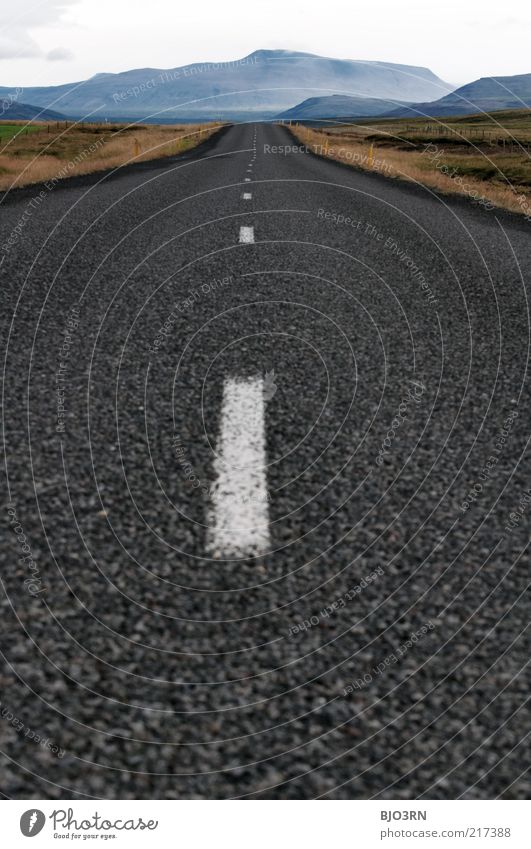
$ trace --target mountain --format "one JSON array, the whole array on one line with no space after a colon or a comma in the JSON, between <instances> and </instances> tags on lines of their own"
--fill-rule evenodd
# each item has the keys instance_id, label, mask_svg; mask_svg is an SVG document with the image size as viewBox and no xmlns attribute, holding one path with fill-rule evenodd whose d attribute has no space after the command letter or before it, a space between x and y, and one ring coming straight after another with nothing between
<instances>
[{"instance_id":1,"label":"mountain","mask_svg":"<svg viewBox=\"0 0 531 849\"><path fill-rule=\"evenodd\" d=\"M457 89L451 93L435 101L415 103L399 108L387 113L385 117L413 117L421 115L434 116L440 116L464 114L471 114L477 112L489 112L498 110L531 108L531 74L524 74L514 76L481 78Z\"/></svg>"},{"instance_id":2,"label":"mountain","mask_svg":"<svg viewBox=\"0 0 531 849\"><path fill-rule=\"evenodd\" d=\"M65 116L61 113L45 109L28 104L19 102L8 97L4 98L0 97L0 120L25 120L29 121L33 120L42 121L56 121L65 120Z\"/></svg>"},{"instance_id":3,"label":"mountain","mask_svg":"<svg viewBox=\"0 0 531 849\"><path fill-rule=\"evenodd\" d=\"M308 98L301 103L282 113L277 117L281 119L308 120L373 117L382 115L392 109L408 106L409 104L377 98L363 97L352 97L341 95L333 95L329 96Z\"/></svg>"},{"instance_id":4,"label":"mountain","mask_svg":"<svg viewBox=\"0 0 531 849\"><path fill-rule=\"evenodd\" d=\"M282 50L259 50L241 59L229 62L196 64L165 70L149 68L137 69L115 74L101 73L87 80L59 86L24 88L28 100L37 106L59 110L72 119L84 117L162 121L180 118L246 118L272 117L311 96L337 94L375 98L387 98L392 101L432 101L448 93L453 88L425 68L387 63L333 59L305 53ZM0 88L0 96L10 94L14 89Z\"/></svg>"}]
</instances>

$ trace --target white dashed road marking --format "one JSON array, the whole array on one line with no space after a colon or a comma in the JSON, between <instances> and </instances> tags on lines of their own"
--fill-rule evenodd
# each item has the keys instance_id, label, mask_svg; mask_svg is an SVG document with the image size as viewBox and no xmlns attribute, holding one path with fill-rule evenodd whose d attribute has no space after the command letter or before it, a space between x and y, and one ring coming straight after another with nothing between
<instances>
[{"instance_id":1,"label":"white dashed road marking","mask_svg":"<svg viewBox=\"0 0 531 849\"><path fill-rule=\"evenodd\" d=\"M240 243L254 243L254 227L250 226L241 226L239 233L239 239Z\"/></svg>"},{"instance_id":2,"label":"white dashed road marking","mask_svg":"<svg viewBox=\"0 0 531 849\"><path fill-rule=\"evenodd\" d=\"M270 546L269 517L267 493L265 424L265 405L263 379L258 377L246 379L229 379L225 381L223 396L220 433L214 465L216 480L213 486L207 538L207 551L213 558L255 556L266 552Z\"/></svg>"},{"instance_id":3,"label":"white dashed road marking","mask_svg":"<svg viewBox=\"0 0 531 849\"><path fill-rule=\"evenodd\" d=\"M243 193L243 199L245 200L249 200L252 198L252 194L250 193Z\"/></svg>"}]
</instances>

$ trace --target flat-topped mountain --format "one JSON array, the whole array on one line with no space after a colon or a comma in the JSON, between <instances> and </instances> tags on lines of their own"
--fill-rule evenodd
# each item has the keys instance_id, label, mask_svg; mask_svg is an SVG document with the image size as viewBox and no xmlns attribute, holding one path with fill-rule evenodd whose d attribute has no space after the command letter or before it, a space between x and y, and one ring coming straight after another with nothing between
<instances>
[{"instance_id":1,"label":"flat-topped mountain","mask_svg":"<svg viewBox=\"0 0 531 849\"><path fill-rule=\"evenodd\" d=\"M309 98L333 95L368 98L389 99L391 103L436 100L453 89L427 68L383 62L344 60L285 50L258 50L239 60L219 63L206 62L168 69L143 68L119 73L100 73L87 80L58 86L24 88L25 99L36 106L58 111L72 118L84 117L166 121L181 118L252 118L271 117ZM12 93L14 89L0 87L0 97Z\"/></svg>"}]
</instances>

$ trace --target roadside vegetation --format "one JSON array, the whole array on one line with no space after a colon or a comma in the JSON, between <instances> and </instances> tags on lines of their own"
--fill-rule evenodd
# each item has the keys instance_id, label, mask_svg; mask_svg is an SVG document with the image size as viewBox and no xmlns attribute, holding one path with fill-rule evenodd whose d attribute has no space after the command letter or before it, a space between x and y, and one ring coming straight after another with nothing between
<instances>
[{"instance_id":1,"label":"roadside vegetation","mask_svg":"<svg viewBox=\"0 0 531 849\"><path fill-rule=\"evenodd\" d=\"M19 122L0 122L0 189L5 190L35 183L60 180L70 176L86 174L129 164L178 154L198 145L219 129L220 124L162 125L78 124L66 122L31 123Z\"/></svg>"},{"instance_id":2,"label":"roadside vegetation","mask_svg":"<svg viewBox=\"0 0 531 849\"><path fill-rule=\"evenodd\" d=\"M526 215L531 221L531 110L512 110L477 115L430 119L371 119L370 124L360 121L311 128L301 125L292 126L291 130L297 139L310 147L314 152L363 169L377 171L387 176L418 182L444 193L465 195L488 208L495 206Z\"/></svg>"},{"instance_id":3,"label":"roadside vegetation","mask_svg":"<svg viewBox=\"0 0 531 849\"><path fill-rule=\"evenodd\" d=\"M40 130L39 126L33 125L29 125L22 123L16 123L0 122L0 142L4 142L21 133L27 135Z\"/></svg>"}]
</instances>

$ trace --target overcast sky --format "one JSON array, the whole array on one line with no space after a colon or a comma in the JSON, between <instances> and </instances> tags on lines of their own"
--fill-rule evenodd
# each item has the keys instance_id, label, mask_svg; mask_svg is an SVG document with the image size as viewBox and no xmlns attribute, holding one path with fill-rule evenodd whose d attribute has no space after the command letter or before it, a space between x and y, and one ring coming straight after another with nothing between
<instances>
[{"instance_id":1,"label":"overcast sky","mask_svg":"<svg viewBox=\"0 0 531 849\"><path fill-rule=\"evenodd\" d=\"M318 0L264 0L250 4L249 0L203 0L193 3L170 0L17 0L0 10L0 85L47 85L84 79L100 72L115 72L141 67L171 68L197 61L225 61L243 57L258 48L287 48L341 58L386 61L426 66L447 81L459 84L487 75L508 75L531 72L531 5L528 0L516 0L505 4L488 0L447 0L440 5L420 0L362 0L337 0L331 4Z\"/></svg>"}]
</instances>

